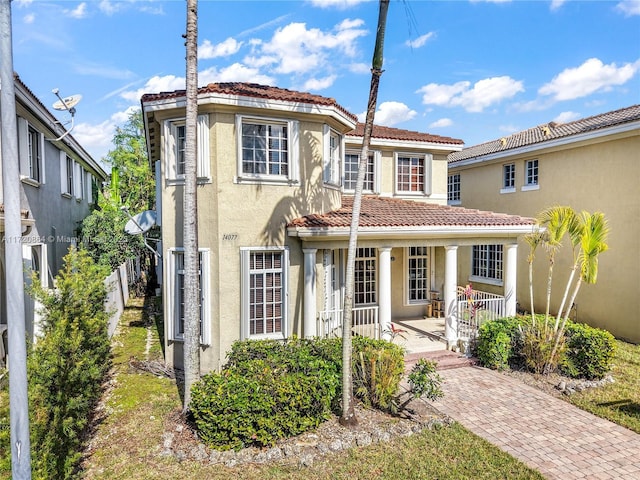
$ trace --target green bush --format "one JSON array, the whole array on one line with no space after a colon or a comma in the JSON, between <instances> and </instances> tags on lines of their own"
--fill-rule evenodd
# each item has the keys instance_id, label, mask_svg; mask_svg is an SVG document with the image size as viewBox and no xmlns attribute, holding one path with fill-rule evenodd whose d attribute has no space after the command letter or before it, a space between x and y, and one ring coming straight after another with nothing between
<instances>
[{"instance_id":1,"label":"green bush","mask_svg":"<svg viewBox=\"0 0 640 480\"><path fill-rule=\"evenodd\" d=\"M508 368L510 360L518 350L513 348L513 344L519 341L518 328L520 321L517 317L509 317L486 322L479 327L476 351L477 356L483 366L494 369L503 369Z\"/></svg>"},{"instance_id":2,"label":"green bush","mask_svg":"<svg viewBox=\"0 0 640 480\"><path fill-rule=\"evenodd\" d=\"M611 369L616 350L615 338L607 331L578 323L568 323L566 327L566 361L563 367L563 373L576 377L581 377L589 379L602 379Z\"/></svg>"},{"instance_id":3,"label":"green bush","mask_svg":"<svg viewBox=\"0 0 640 480\"><path fill-rule=\"evenodd\" d=\"M441 384L442 380L440 376L436 371L437 363L420 357L417 363L413 366L408 378L408 380L412 393L415 398L425 397L430 400L437 400L445 395L441 388Z\"/></svg>"},{"instance_id":4,"label":"green bush","mask_svg":"<svg viewBox=\"0 0 640 480\"><path fill-rule=\"evenodd\" d=\"M107 272L92 261L87 252L72 249L65 259L65 265L56 278L56 291L43 289L36 278L30 292L42 305L42 335L28 354L27 369L28 373L31 432L31 442L36 454L32 455L32 466L34 478L74 478L82 450L82 436L93 408L101 395L101 386L110 365L110 345L107 331L108 317L104 304L107 292L104 281Z\"/></svg>"},{"instance_id":5,"label":"green bush","mask_svg":"<svg viewBox=\"0 0 640 480\"><path fill-rule=\"evenodd\" d=\"M398 391L400 382L404 374L404 352L400 346L383 341L377 341L363 342L359 340L354 342L353 369L354 394L368 406L372 406L379 409L395 412L398 408L394 400Z\"/></svg>"},{"instance_id":6,"label":"green bush","mask_svg":"<svg viewBox=\"0 0 640 480\"><path fill-rule=\"evenodd\" d=\"M546 321L542 315L535 323L531 322L520 327L520 333L521 341L520 354L523 358L529 370L535 373L543 373L547 367L549 368L548 372L555 371L558 365L562 360L565 347L564 337L561 337L553 360L551 356L555 343L556 333L553 327L556 320L552 318Z\"/></svg>"}]
</instances>

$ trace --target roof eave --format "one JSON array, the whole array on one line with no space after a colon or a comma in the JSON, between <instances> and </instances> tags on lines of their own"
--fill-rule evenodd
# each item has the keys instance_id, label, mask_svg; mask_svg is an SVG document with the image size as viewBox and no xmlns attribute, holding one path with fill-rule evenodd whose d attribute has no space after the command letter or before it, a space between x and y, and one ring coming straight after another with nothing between
<instances>
[{"instance_id":1,"label":"roof eave","mask_svg":"<svg viewBox=\"0 0 640 480\"><path fill-rule=\"evenodd\" d=\"M373 137L371 137L370 144L371 147L409 148L413 149L418 148L441 151L453 152L462 151L464 144L443 143L409 140L401 140ZM346 143L350 143L361 144L363 137L355 135L346 135L345 137Z\"/></svg>"},{"instance_id":2,"label":"roof eave","mask_svg":"<svg viewBox=\"0 0 640 480\"><path fill-rule=\"evenodd\" d=\"M383 238L401 237L410 238L463 238L489 236L499 236L512 237L531 233L534 224L523 224L522 225L502 226L430 226L382 227L359 227L358 236L364 238L370 237ZM307 227L289 226L287 230L288 236L304 239L318 239L323 238L332 239L339 239L349 236L350 227Z\"/></svg>"}]
</instances>

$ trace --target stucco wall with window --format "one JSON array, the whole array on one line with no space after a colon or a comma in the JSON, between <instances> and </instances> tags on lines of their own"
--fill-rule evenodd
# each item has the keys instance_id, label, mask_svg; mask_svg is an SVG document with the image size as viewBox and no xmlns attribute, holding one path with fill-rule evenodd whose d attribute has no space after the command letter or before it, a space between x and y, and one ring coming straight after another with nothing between
<instances>
[{"instance_id":1,"label":"stucco wall with window","mask_svg":"<svg viewBox=\"0 0 640 480\"><path fill-rule=\"evenodd\" d=\"M526 216L534 216L544 209L556 205L569 205L577 211L604 212L611 229L608 242L609 250L600 255L597 285L583 285L576 300L578 320L609 330L618 337L640 342L640 298L637 294L637 286L640 282L640 250L638 242L640 235L640 197L637 185L640 172L638 157L640 150L640 129L631 132L543 151L514 156L505 156L490 163L466 167L451 167L449 173L461 173L461 202L463 206ZM552 311L558 308L564 290L572 258L569 248L566 244L557 255L553 281ZM537 311L544 311L546 301L547 261L543 251L539 250L536 255L534 275ZM529 309L527 245L521 240L518 257L518 301L522 308ZM537 190L523 191L525 160L538 158L539 174L539 186ZM516 170L515 193L500 194L503 164L515 162Z\"/></svg>"}]
</instances>

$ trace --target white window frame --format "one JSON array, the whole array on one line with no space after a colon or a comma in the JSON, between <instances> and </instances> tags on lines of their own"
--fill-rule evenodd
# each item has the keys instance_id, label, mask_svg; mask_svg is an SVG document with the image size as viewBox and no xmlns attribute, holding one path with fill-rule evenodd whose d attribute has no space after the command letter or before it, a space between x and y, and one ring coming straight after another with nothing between
<instances>
[{"instance_id":1,"label":"white window frame","mask_svg":"<svg viewBox=\"0 0 640 480\"><path fill-rule=\"evenodd\" d=\"M354 306L366 306L377 305L378 295L377 289L378 287L378 249L374 247L358 247L356 254L354 273ZM360 294L364 297L364 301L359 301ZM362 272L362 279L359 278L359 272Z\"/></svg>"},{"instance_id":2,"label":"white window frame","mask_svg":"<svg viewBox=\"0 0 640 480\"><path fill-rule=\"evenodd\" d=\"M367 171L367 175L372 177L371 183L373 188L371 189L366 188L367 179L365 177L365 186L362 193L367 193L378 194L380 191L380 180L378 172L380 172L381 152L377 150L369 150L368 154L369 156ZM348 149L344 155L343 166L343 191L346 193L354 193L356 188L348 188L347 173L351 171L347 169L347 156L356 156L359 165L359 163L361 152L354 149ZM371 165L371 170L369 170L369 165Z\"/></svg>"},{"instance_id":3,"label":"white window frame","mask_svg":"<svg viewBox=\"0 0 640 480\"><path fill-rule=\"evenodd\" d=\"M44 134L39 131L24 118L18 116L17 120L20 173L21 178L24 182L34 186L38 186L45 183L44 140ZM34 175L34 168L38 172ZM34 163L34 152L36 157Z\"/></svg>"},{"instance_id":4,"label":"white window frame","mask_svg":"<svg viewBox=\"0 0 640 480\"><path fill-rule=\"evenodd\" d=\"M241 339L283 339L287 337L289 318L288 320L289 297L288 289L289 273L289 249L286 247L240 247L241 264ZM250 265L251 255L255 253L278 253L282 255L281 264L281 331L277 332L258 334L250 334L250 275L251 277Z\"/></svg>"},{"instance_id":5,"label":"white window frame","mask_svg":"<svg viewBox=\"0 0 640 480\"><path fill-rule=\"evenodd\" d=\"M323 140L324 146L323 159L323 180L326 185L341 187L341 167L343 158L344 144L343 136L325 124L323 127Z\"/></svg>"},{"instance_id":6,"label":"white window frame","mask_svg":"<svg viewBox=\"0 0 640 480\"><path fill-rule=\"evenodd\" d=\"M79 201L81 201L83 197L84 193L84 170L79 162L74 162L74 173L73 177L74 187L73 189L75 198Z\"/></svg>"},{"instance_id":7,"label":"white window frame","mask_svg":"<svg viewBox=\"0 0 640 480\"><path fill-rule=\"evenodd\" d=\"M502 187L500 190L500 194L508 193L512 193L516 191L515 181L516 177L516 168L515 163L502 164Z\"/></svg>"},{"instance_id":8,"label":"white window frame","mask_svg":"<svg viewBox=\"0 0 640 480\"><path fill-rule=\"evenodd\" d=\"M75 182L74 180L75 162L66 152L61 150L60 153L60 169L61 191L62 195L68 198L72 198L74 193Z\"/></svg>"},{"instance_id":9,"label":"white window frame","mask_svg":"<svg viewBox=\"0 0 640 480\"><path fill-rule=\"evenodd\" d=\"M496 285L503 285L504 273L504 246L501 244L482 244L472 246L471 257L471 270L470 281L474 281L487 284ZM491 271L494 275L489 275Z\"/></svg>"},{"instance_id":10,"label":"white window frame","mask_svg":"<svg viewBox=\"0 0 640 480\"><path fill-rule=\"evenodd\" d=\"M430 262L431 256L431 249L426 246L405 247L404 258L404 269L406 281L405 284L405 301L407 305L423 305L429 303L430 281L431 266ZM422 261L422 266L415 268L423 271L423 276L420 280L424 281L423 298L412 298L413 291L418 291L418 288L412 288L411 284L412 266L411 267L412 260ZM422 249L424 253L412 253L412 249Z\"/></svg>"},{"instance_id":11,"label":"white window frame","mask_svg":"<svg viewBox=\"0 0 640 480\"><path fill-rule=\"evenodd\" d=\"M180 247L168 248L166 259L166 265L167 279L166 286L167 290L166 297L166 303L167 307L166 314L168 331L167 338L172 341L180 342L184 342L184 333L180 331L180 323L178 293L178 282L177 277L181 274L177 267L181 264L177 257L184 257L184 248ZM211 315L210 302L211 298L210 289L210 250L206 248L199 248L200 268L200 283L201 303L200 307L201 325L201 330L200 341L201 345L211 345Z\"/></svg>"},{"instance_id":12,"label":"white window frame","mask_svg":"<svg viewBox=\"0 0 640 480\"><path fill-rule=\"evenodd\" d=\"M399 152L395 154L394 183L395 194L403 196L429 196L432 192L432 154L416 153L405 153ZM423 186L422 190L401 190L399 184L399 173L400 161L401 159L422 160L423 172Z\"/></svg>"},{"instance_id":13,"label":"white window frame","mask_svg":"<svg viewBox=\"0 0 640 480\"><path fill-rule=\"evenodd\" d=\"M177 184L184 183L184 172L178 174L178 169L177 142L176 141L178 128L185 126L185 117L169 119L164 121L164 152L165 160L166 178L170 183ZM210 165L210 139L209 118L208 114L198 115L196 127L197 131L196 160L197 158L197 178L198 183L209 183L211 180Z\"/></svg>"},{"instance_id":14,"label":"white window frame","mask_svg":"<svg viewBox=\"0 0 640 480\"><path fill-rule=\"evenodd\" d=\"M449 205L461 205L461 180L460 173L455 173L453 174L449 174L447 178L447 200Z\"/></svg>"},{"instance_id":15,"label":"white window frame","mask_svg":"<svg viewBox=\"0 0 640 480\"><path fill-rule=\"evenodd\" d=\"M299 175L300 150L299 143L299 122L295 120L256 116L238 115L236 117L237 172L235 183L269 183L285 185L288 184L298 184L300 180ZM243 162L242 127L245 123L249 124L280 125L287 127L287 157L288 171L287 175L254 174L243 172Z\"/></svg>"},{"instance_id":16,"label":"white window frame","mask_svg":"<svg viewBox=\"0 0 640 480\"><path fill-rule=\"evenodd\" d=\"M539 163L538 159L532 159L525 162L524 177L524 184L521 189L522 191L539 190Z\"/></svg>"}]
</instances>

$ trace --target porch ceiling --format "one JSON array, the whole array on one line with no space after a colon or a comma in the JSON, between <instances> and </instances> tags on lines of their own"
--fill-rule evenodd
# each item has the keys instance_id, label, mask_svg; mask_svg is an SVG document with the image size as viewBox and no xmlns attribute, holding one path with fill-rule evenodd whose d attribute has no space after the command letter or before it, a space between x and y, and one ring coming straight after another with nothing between
<instances>
[{"instance_id":1,"label":"porch ceiling","mask_svg":"<svg viewBox=\"0 0 640 480\"><path fill-rule=\"evenodd\" d=\"M380 238L432 238L513 237L530 232L535 220L531 218L466 208L445 206L407 200L372 196L363 196L362 201L358 235L363 237ZM322 214L313 214L295 219L287 225L288 236L311 237L317 240L324 238L335 240L349 235L353 204L353 196L343 196L342 205L339 209Z\"/></svg>"}]
</instances>

